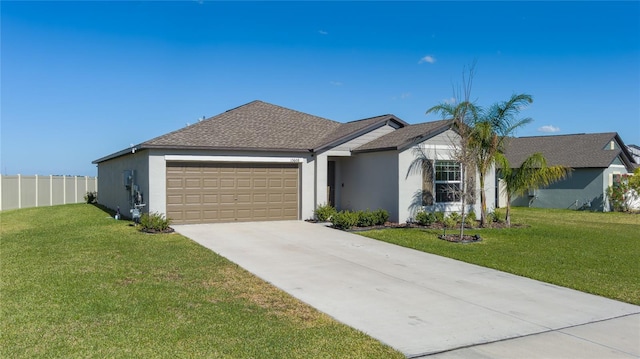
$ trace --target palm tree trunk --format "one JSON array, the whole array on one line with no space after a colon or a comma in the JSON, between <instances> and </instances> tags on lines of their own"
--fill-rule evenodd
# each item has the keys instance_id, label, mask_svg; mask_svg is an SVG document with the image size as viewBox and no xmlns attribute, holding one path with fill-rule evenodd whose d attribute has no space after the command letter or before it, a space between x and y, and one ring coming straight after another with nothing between
<instances>
[{"instance_id":1,"label":"palm tree trunk","mask_svg":"<svg viewBox=\"0 0 640 359\"><path fill-rule=\"evenodd\" d=\"M487 210L486 197L484 189L484 184L485 180L483 175L481 174L479 179L480 183L480 187L481 211L481 216L480 223L481 227L485 227L486 223L486 214Z\"/></svg>"},{"instance_id":2,"label":"palm tree trunk","mask_svg":"<svg viewBox=\"0 0 640 359\"><path fill-rule=\"evenodd\" d=\"M464 166L461 169L461 178L462 182L460 186L460 196L462 205L461 212L461 218L459 238L461 242L462 241L464 237L464 219L465 215L466 195L466 186L465 175L466 175Z\"/></svg>"},{"instance_id":3,"label":"palm tree trunk","mask_svg":"<svg viewBox=\"0 0 640 359\"><path fill-rule=\"evenodd\" d=\"M507 227L510 228L511 224L510 215L511 204L510 203L510 195L507 195L507 199L506 214L505 222Z\"/></svg>"}]
</instances>

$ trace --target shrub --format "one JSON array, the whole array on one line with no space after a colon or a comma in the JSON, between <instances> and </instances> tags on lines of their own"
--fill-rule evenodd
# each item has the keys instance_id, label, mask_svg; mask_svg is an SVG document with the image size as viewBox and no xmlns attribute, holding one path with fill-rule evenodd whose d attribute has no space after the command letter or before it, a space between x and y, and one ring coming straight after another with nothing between
<instances>
[{"instance_id":1,"label":"shrub","mask_svg":"<svg viewBox=\"0 0 640 359\"><path fill-rule=\"evenodd\" d=\"M495 212L491 212L487 213L487 221L491 223L491 222L496 223L503 223L504 221L504 220L500 218L498 214L494 211Z\"/></svg>"},{"instance_id":2,"label":"shrub","mask_svg":"<svg viewBox=\"0 0 640 359\"><path fill-rule=\"evenodd\" d=\"M444 212L434 212L435 220L436 223L444 223L444 220L445 216Z\"/></svg>"},{"instance_id":3,"label":"shrub","mask_svg":"<svg viewBox=\"0 0 640 359\"><path fill-rule=\"evenodd\" d=\"M151 213L146 213L141 216L140 220L141 230L145 231L154 232L162 232L168 229L170 224L170 219L168 219L162 214L155 212Z\"/></svg>"},{"instance_id":4,"label":"shrub","mask_svg":"<svg viewBox=\"0 0 640 359\"><path fill-rule=\"evenodd\" d=\"M423 211L421 211L416 214L415 221L419 224L424 226L428 226L431 225L436 222L436 216L434 213Z\"/></svg>"},{"instance_id":5,"label":"shrub","mask_svg":"<svg viewBox=\"0 0 640 359\"><path fill-rule=\"evenodd\" d=\"M379 209L375 211L372 211L368 210L362 211L362 210L354 212L348 210L344 210L333 214L330 219L331 222L334 228L346 230L355 226L362 227L367 227L379 225L384 225L384 223L388 221L389 215L387 211L382 209Z\"/></svg>"},{"instance_id":6,"label":"shrub","mask_svg":"<svg viewBox=\"0 0 640 359\"><path fill-rule=\"evenodd\" d=\"M476 219L476 215L474 211L472 210L468 212L464 220L464 223L466 227L471 228L476 228L478 224Z\"/></svg>"},{"instance_id":7,"label":"shrub","mask_svg":"<svg viewBox=\"0 0 640 359\"><path fill-rule=\"evenodd\" d=\"M443 222L442 222L444 226L448 228L452 228L456 227L457 223L457 221L454 216L449 215L444 218ZM458 216L459 218L459 215Z\"/></svg>"},{"instance_id":8,"label":"shrub","mask_svg":"<svg viewBox=\"0 0 640 359\"><path fill-rule=\"evenodd\" d=\"M364 211L358 211L356 212L357 216L357 224L355 224L359 227L367 227L372 226L376 224L376 218L374 213L368 210Z\"/></svg>"},{"instance_id":9,"label":"shrub","mask_svg":"<svg viewBox=\"0 0 640 359\"><path fill-rule=\"evenodd\" d=\"M90 204L94 204L97 203L97 192L95 191L91 192L91 190L84 195L84 199L86 203Z\"/></svg>"},{"instance_id":10,"label":"shrub","mask_svg":"<svg viewBox=\"0 0 640 359\"><path fill-rule=\"evenodd\" d=\"M344 210L334 214L331 218L331 222L334 228L345 230L350 229L358 223L358 213L349 211L348 210Z\"/></svg>"},{"instance_id":11,"label":"shrub","mask_svg":"<svg viewBox=\"0 0 640 359\"><path fill-rule=\"evenodd\" d=\"M606 195L612 211L623 212L632 210L634 206L633 204L640 196L640 166L634 170L633 175L629 174L625 174L614 177L614 184L606 189Z\"/></svg>"},{"instance_id":12,"label":"shrub","mask_svg":"<svg viewBox=\"0 0 640 359\"><path fill-rule=\"evenodd\" d=\"M447 216L448 220L452 221L456 224L453 225L460 223L461 221L461 217L460 213L456 212L452 212Z\"/></svg>"},{"instance_id":13,"label":"shrub","mask_svg":"<svg viewBox=\"0 0 640 359\"><path fill-rule=\"evenodd\" d=\"M382 209L379 209L373 212L375 217L375 225L384 225L389 219L389 214L386 210Z\"/></svg>"},{"instance_id":14,"label":"shrub","mask_svg":"<svg viewBox=\"0 0 640 359\"><path fill-rule=\"evenodd\" d=\"M332 216L335 215L336 211L335 208L327 204L322 205L318 206L314 212L315 217L317 221L324 222L331 220Z\"/></svg>"},{"instance_id":15,"label":"shrub","mask_svg":"<svg viewBox=\"0 0 640 359\"><path fill-rule=\"evenodd\" d=\"M606 192L612 211L620 212L624 212L628 210L626 201L625 200L625 194L627 190L626 186L622 185L614 185L607 188Z\"/></svg>"},{"instance_id":16,"label":"shrub","mask_svg":"<svg viewBox=\"0 0 640 359\"><path fill-rule=\"evenodd\" d=\"M387 211L383 209L379 209L375 211L371 211L367 209L366 211L360 211L356 212L358 216L358 220L357 227L367 227L379 225L383 225L389 220L389 215Z\"/></svg>"}]
</instances>

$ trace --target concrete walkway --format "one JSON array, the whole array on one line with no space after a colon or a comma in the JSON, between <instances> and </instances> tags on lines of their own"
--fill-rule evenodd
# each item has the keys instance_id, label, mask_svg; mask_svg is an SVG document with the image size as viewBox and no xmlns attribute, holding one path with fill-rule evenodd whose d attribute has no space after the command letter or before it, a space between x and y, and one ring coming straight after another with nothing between
<instances>
[{"instance_id":1,"label":"concrete walkway","mask_svg":"<svg viewBox=\"0 0 640 359\"><path fill-rule=\"evenodd\" d=\"M181 225L172 226L180 233L236 263L258 276L343 323L360 330L400 351L411 358L640 358L640 307L454 260L409 249L301 221L278 222Z\"/></svg>"}]
</instances>

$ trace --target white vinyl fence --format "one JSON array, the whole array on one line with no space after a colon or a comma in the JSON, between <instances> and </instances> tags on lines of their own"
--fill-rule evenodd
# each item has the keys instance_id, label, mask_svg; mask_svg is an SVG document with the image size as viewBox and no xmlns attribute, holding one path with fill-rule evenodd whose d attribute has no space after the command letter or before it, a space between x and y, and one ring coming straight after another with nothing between
<instances>
[{"instance_id":1,"label":"white vinyl fence","mask_svg":"<svg viewBox=\"0 0 640 359\"><path fill-rule=\"evenodd\" d=\"M0 210L16 209L32 207L49 206L84 202L84 197L87 192L97 192L97 177L79 176L53 176L55 175L44 176L2 175L0 178Z\"/></svg>"}]
</instances>

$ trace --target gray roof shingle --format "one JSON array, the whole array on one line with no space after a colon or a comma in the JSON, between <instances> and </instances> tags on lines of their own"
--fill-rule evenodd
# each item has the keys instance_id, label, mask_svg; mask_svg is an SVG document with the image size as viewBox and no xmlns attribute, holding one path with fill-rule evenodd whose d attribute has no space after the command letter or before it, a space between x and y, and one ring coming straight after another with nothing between
<instances>
[{"instance_id":1,"label":"gray roof shingle","mask_svg":"<svg viewBox=\"0 0 640 359\"><path fill-rule=\"evenodd\" d=\"M383 115L345 123L341 123L327 119L256 100L194 124L144 142L136 146L138 150L149 148L184 149L254 150L261 151L311 151L334 146L381 126L391 121L396 123L399 127L406 126L405 122L392 115ZM131 149L126 149L93 161L97 163L131 153Z\"/></svg>"},{"instance_id":2,"label":"gray roof shingle","mask_svg":"<svg viewBox=\"0 0 640 359\"><path fill-rule=\"evenodd\" d=\"M298 151L311 149L318 139L326 137L340 127L340 123L327 119L259 101L254 101L192 125L155 138L142 143L142 147L183 148L234 149L280 150L291 150Z\"/></svg>"},{"instance_id":3,"label":"gray roof shingle","mask_svg":"<svg viewBox=\"0 0 640 359\"><path fill-rule=\"evenodd\" d=\"M450 128L452 123L452 120L441 120L411 125L406 126L367 143L355 149L354 152L367 152L385 150L400 150L408 147L432 137Z\"/></svg>"},{"instance_id":4,"label":"gray roof shingle","mask_svg":"<svg viewBox=\"0 0 640 359\"><path fill-rule=\"evenodd\" d=\"M622 151L620 148L613 150L609 149L609 143L615 139L622 145L616 133L608 133L582 134L544 136L510 138L505 149L505 153L512 167L519 168L526 158L534 153L539 152L545 156L548 165L562 165L574 168L601 168L608 167Z\"/></svg>"},{"instance_id":5,"label":"gray roof shingle","mask_svg":"<svg viewBox=\"0 0 640 359\"><path fill-rule=\"evenodd\" d=\"M319 141L314 148L317 148L330 145L337 141L345 140L345 138L352 137L372 129L383 125L390 121L397 123L400 127L404 127L408 125L407 123L390 114L384 115L358 120L342 124L330 134Z\"/></svg>"}]
</instances>

